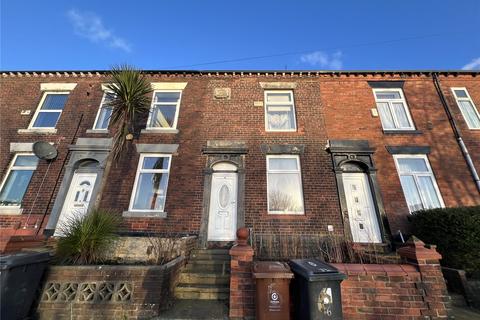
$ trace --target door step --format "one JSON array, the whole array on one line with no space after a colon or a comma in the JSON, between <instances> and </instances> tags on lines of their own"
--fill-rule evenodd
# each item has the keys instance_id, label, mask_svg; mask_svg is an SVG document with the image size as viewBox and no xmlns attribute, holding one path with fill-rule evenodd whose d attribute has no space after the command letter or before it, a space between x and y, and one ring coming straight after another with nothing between
<instances>
[{"instance_id":1,"label":"door step","mask_svg":"<svg viewBox=\"0 0 480 320\"><path fill-rule=\"evenodd\" d=\"M225 300L229 298L229 286L224 286L200 284L186 284L182 283L175 288L175 297L179 299L188 299L211 300Z\"/></svg>"}]
</instances>

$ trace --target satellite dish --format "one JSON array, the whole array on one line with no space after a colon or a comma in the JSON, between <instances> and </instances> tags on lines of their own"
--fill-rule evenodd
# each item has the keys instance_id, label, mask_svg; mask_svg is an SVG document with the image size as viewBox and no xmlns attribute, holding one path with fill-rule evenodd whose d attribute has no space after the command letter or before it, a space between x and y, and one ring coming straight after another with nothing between
<instances>
[{"instance_id":1,"label":"satellite dish","mask_svg":"<svg viewBox=\"0 0 480 320\"><path fill-rule=\"evenodd\" d=\"M33 152L39 159L48 160L52 160L56 158L58 153L56 148L54 146L47 142L43 141L38 141L33 144L32 150L33 148Z\"/></svg>"}]
</instances>

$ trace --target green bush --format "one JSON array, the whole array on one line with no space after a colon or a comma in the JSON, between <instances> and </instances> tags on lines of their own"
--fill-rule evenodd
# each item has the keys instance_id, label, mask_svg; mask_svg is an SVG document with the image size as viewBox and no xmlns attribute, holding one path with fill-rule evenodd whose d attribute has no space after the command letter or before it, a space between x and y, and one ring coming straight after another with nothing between
<instances>
[{"instance_id":1,"label":"green bush","mask_svg":"<svg viewBox=\"0 0 480 320\"><path fill-rule=\"evenodd\" d=\"M62 235L58 241L56 254L61 263L82 265L83 264L94 264L103 262L105 252L117 237L117 233L119 222L118 216L114 213L102 210L95 209L83 216L76 216L69 220L64 224L60 226L60 232Z\"/></svg>"},{"instance_id":2,"label":"green bush","mask_svg":"<svg viewBox=\"0 0 480 320\"><path fill-rule=\"evenodd\" d=\"M453 268L465 270L470 276L475 275L477 276L480 272L480 205L473 207L464 207L424 210L416 212L412 215L413 234L426 243L436 245L443 258L441 261L442 265Z\"/></svg>"}]
</instances>

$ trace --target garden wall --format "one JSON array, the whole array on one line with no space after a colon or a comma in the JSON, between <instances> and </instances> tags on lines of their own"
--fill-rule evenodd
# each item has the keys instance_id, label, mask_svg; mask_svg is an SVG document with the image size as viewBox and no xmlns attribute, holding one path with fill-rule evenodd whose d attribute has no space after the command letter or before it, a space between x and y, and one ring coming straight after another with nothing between
<instances>
[{"instance_id":1,"label":"garden wall","mask_svg":"<svg viewBox=\"0 0 480 320\"><path fill-rule=\"evenodd\" d=\"M156 263L161 264L165 261L169 261L179 256L183 256L188 258L196 243L197 236L188 236L177 238L159 237L155 236L147 237L122 236L117 239L112 247L106 254L106 260L115 261L119 263Z\"/></svg>"},{"instance_id":2,"label":"garden wall","mask_svg":"<svg viewBox=\"0 0 480 320\"><path fill-rule=\"evenodd\" d=\"M415 266L404 264L393 265L365 264L334 264L340 271L348 275L347 279L343 281L341 285L343 314L345 319L424 319L426 315L438 318L446 317L447 303L449 299L443 279L440 274L433 273L427 277L423 276ZM439 290L435 296L431 296L432 290Z\"/></svg>"},{"instance_id":3,"label":"garden wall","mask_svg":"<svg viewBox=\"0 0 480 320\"><path fill-rule=\"evenodd\" d=\"M424 243L413 236L397 253L403 260L403 264L333 264L342 272L347 274L348 278L342 282L341 287L343 315L345 320L368 319L443 319L447 318L448 305L450 300L442 273L439 261L441 257L433 247L426 247ZM230 250L231 260L230 297L230 319L237 319L252 318L255 313L255 285L252 275L252 269L254 257L254 249L247 244L245 239L243 243L239 239L238 244Z\"/></svg>"},{"instance_id":4,"label":"garden wall","mask_svg":"<svg viewBox=\"0 0 480 320\"><path fill-rule=\"evenodd\" d=\"M177 281L180 268L184 265L185 258L181 256L162 266L132 266L116 265L82 266L52 266L47 271L44 285L37 310L38 319L80 320L87 319L147 319L158 315L160 311L167 306L170 301L171 293Z\"/></svg>"}]
</instances>

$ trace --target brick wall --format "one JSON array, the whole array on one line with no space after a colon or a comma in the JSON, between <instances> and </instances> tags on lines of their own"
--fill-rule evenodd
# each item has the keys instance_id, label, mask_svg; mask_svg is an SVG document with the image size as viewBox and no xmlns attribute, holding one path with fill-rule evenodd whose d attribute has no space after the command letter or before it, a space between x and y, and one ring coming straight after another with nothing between
<instances>
[{"instance_id":1,"label":"brick wall","mask_svg":"<svg viewBox=\"0 0 480 320\"><path fill-rule=\"evenodd\" d=\"M142 134L134 143L179 143L179 150L173 156L166 205L167 219L140 218L123 218L123 230L139 232L171 232L187 234L198 233L202 219L203 173L208 157L201 152L208 140L243 140L249 150L245 160L245 224L259 233L288 233L317 234L327 231L327 225L333 225L335 232L342 233L343 227L331 157L324 149L328 139L367 139L375 149L374 157L381 194L392 231L407 230L408 211L392 157L384 147L388 145L429 145L432 151L429 158L443 197L447 206L480 204L480 199L455 140L430 76L423 74L386 75L358 74L242 74L200 74L196 73L174 74L148 74L150 82L189 82L183 93L178 122L179 134L152 133ZM28 233L17 228L25 226L33 235L38 231L32 227L50 212L63 175L63 163L68 160L67 146L80 137L107 137L108 134L85 133L92 127L102 97L101 84L109 81L105 74L70 74L30 75L2 75L0 90L0 176L3 177L13 155L9 151L9 142L33 142L39 140L54 142L59 150L59 157L49 165L41 160L24 198L24 214L18 216L0 215L0 227L9 234ZM304 144L305 152L300 156L305 207L305 214L292 216L267 215L266 158L260 148L261 144ZM370 111L376 104L367 80L405 80L404 92L415 124L421 134L383 134L379 118L372 118ZM254 101L264 101L264 92L259 81L266 82L289 81L297 83L294 93L298 131L289 133L265 132L264 107L254 105ZM78 84L71 93L57 127L57 133L52 135L19 134L16 129L27 128L41 98L40 82L74 82ZM112 167L100 206L120 213L128 208L131 196L139 155L132 144L125 157ZM480 107L480 82L475 73L458 76L451 75L440 77L447 97L450 86L466 86L476 103ZM478 132L462 128L466 143L478 167L480 150ZM231 88L231 99L215 100L212 91L219 87ZM459 124L465 126L457 107L451 102ZM19 112L26 109L31 110L31 115L23 116Z\"/></svg>"},{"instance_id":2,"label":"brick wall","mask_svg":"<svg viewBox=\"0 0 480 320\"><path fill-rule=\"evenodd\" d=\"M329 139L361 139L368 140L371 147L375 148L374 158L381 194L392 232L399 230L408 231L408 209L392 155L387 152L385 146L399 146L403 145L430 146L431 152L428 157L442 196L446 206L451 207L455 206L476 205L480 204L480 193L476 189L453 133L447 117L430 76L415 76L409 77L376 75L361 78L344 76L324 78L320 79L321 105L324 112L327 134ZM416 134L407 133L401 134L383 133L380 117L372 117L371 109L376 107L374 95L368 81L391 80L404 81L403 92L415 126L420 133ZM479 106L480 82L477 77L467 76L449 76L441 79L445 94L448 87L455 85L468 87ZM462 130L475 162L480 164L480 139L479 132ZM457 121L462 127L466 125L455 104Z\"/></svg>"},{"instance_id":3,"label":"brick wall","mask_svg":"<svg viewBox=\"0 0 480 320\"><path fill-rule=\"evenodd\" d=\"M334 264L341 271L349 276L341 284L343 314L345 319L423 319L427 316L433 314L430 308L437 304L441 307L442 311L436 312L433 318L446 318L447 303L450 299L446 293L436 301L432 301L426 292L425 286L434 286L445 287L442 277L434 273L429 274L430 280L422 280L422 273L415 267L411 265L386 265Z\"/></svg>"},{"instance_id":4,"label":"brick wall","mask_svg":"<svg viewBox=\"0 0 480 320\"><path fill-rule=\"evenodd\" d=\"M103 319L143 319L158 316L162 309L167 306L180 269L183 265L184 257L180 257L163 266L53 266L48 269L42 294L36 313L39 319L63 319L74 320L102 318Z\"/></svg>"}]
</instances>

